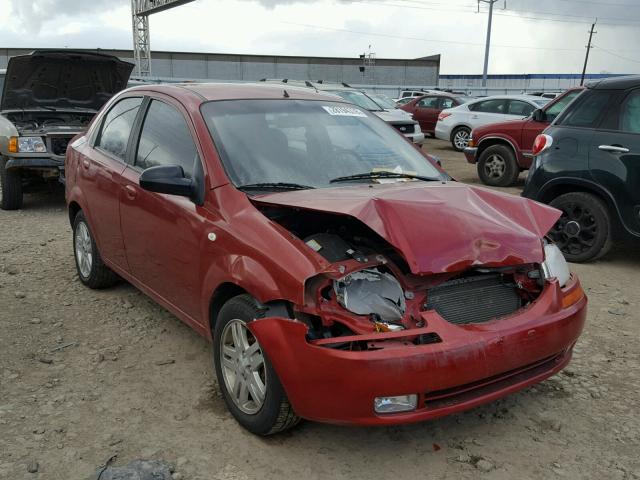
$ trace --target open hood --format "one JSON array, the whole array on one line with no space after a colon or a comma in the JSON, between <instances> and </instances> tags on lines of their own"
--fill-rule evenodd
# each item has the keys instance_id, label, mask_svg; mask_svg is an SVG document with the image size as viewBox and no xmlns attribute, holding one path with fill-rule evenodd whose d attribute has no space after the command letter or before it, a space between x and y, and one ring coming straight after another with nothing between
<instances>
[{"instance_id":1,"label":"open hood","mask_svg":"<svg viewBox=\"0 0 640 480\"><path fill-rule=\"evenodd\" d=\"M421 275L461 271L475 265L491 267L543 262L544 258L542 239L562 214L557 210L524 198L451 182L446 184L415 182L408 182L374 186L369 185L296 191L263 195L252 199L255 203L312 210L352 216L361 221L396 248L407 262L412 273Z\"/></svg>"},{"instance_id":2,"label":"open hood","mask_svg":"<svg viewBox=\"0 0 640 480\"><path fill-rule=\"evenodd\" d=\"M63 50L44 50L10 58L7 66L6 75L0 106L0 110L25 109L43 107L62 109L72 107L89 109L97 111L116 93L125 88L134 65L110 55Z\"/></svg>"}]
</instances>

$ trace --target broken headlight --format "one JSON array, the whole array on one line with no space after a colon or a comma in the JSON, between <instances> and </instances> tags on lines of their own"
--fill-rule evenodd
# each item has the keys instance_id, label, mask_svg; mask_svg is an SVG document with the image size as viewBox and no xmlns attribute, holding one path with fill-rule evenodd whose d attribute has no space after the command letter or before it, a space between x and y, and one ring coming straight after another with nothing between
<instances>
[{"instance_id":1,"label":"broken headlight","mask_svg":"<svg viewBox=\"0 0 640 480\"><path fill-rule=\"evenodd\" d=\"M339 304L349 311L358 315L375 315L385 322L399 322L404 314L406 306L402 287L393 275L374 269L365 269L347 275L339 280L334 281L334 289Z\"/></svg>"},{"instance_id":2,"label":"broken headlight","mask_svg":"<svg viewBox=\"0 0 640 480\"><path fill-rule=\"evenodd\" d=\"M560 249L554 244L545 242L544 248L545 260L542 264L542 270L546 279L556 278L558 281L561 287L564 287L570 278L570 271L567 262Z\"/></svg>"}]
</instances>

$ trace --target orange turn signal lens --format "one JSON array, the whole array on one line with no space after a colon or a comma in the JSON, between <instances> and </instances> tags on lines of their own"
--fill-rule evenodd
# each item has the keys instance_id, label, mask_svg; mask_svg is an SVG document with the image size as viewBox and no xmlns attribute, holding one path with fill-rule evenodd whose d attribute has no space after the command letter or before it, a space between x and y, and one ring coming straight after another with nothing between
<instances>
[{"instance_id":1,"label":"orange turn signal lens","mask_svg":"<svg viewBox=\"0 0 640 480\"><path fill-rule=\"evenodd\" d=\"M18 137L12 136L13 137L9 137L8 147L8 151L11 153L17 153L18 151Z\"/></svg>"},{"instance_id":2,"label":"orange turn signal lens","mask_svg":"<svg viewBox=\"0 0 640 480\"><path fill-rule=\"evenodd\" d=\"M468 147L475 147L475 142L472 137L468 142Z\"/></svg>"},{"instance_id":3,"label":"orange turn signal lens","mask_svg":"<svg viewBox=\"0 0 640 480\"><path fill-rule=\"evenodd\" d=\"M576 287L562 297L562 307L567 308L573 305L585 297L585 293L580 285Z\"/></svg>"}]
</instances>

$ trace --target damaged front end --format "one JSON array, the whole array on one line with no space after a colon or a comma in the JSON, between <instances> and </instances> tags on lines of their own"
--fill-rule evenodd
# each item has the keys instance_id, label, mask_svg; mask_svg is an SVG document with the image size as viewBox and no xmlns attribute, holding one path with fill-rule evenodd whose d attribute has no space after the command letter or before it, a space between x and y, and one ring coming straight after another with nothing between
<instances>
[{"instance_id":1,"label":"damaged front end","mask_svg":"<svg viewBox=\"0 0 640 480\"><path fill-rule=\"evenodd\" d=\"M276 351L270 357L296 410L301 416L318 420L358 423L385 423L390 413L395 421L414 421L448 414L454 409L469 408L552 375L569 362L571 348L583 327L585 298L577 279L570 277L558 258L552 245L539 245L550 261L494 266L473 265L463 270L422 275L412 272L402 254L365 224L352 217L308 210L261 206L261 211L326 260L329 266L305 282L305 304L293 306L293 318L268 318L251 323L250 327L267 353ZM345 393L338 400L319 394L323 401L309 395L325 388ZM395 409L396 399L403 407Z\"/></svg>"}]
</instances>

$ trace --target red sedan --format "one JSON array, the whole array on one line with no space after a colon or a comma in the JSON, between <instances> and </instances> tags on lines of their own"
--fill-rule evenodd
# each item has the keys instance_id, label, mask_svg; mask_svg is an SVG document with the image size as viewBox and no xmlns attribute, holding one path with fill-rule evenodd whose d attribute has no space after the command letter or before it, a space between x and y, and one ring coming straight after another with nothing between
<instances>
[{"instance_id":1,"label":"red sedan","mask_svg":"<svg viewBox=\"0 0 640 480\"><path fill-rule=\"evenodd\" d=\"M432 93L415 99L403 105L399 106L399 108L412 114L413 119L419 122L422 131L433 136L435 132L435 127L440 113L444 110L458 106L472 99L471 97L442 93Z\"/></svg>"},{"instance_id":2,"label":"red sedan","mask_svg":"<svg viewBox=\"0 0 640 480\"><path fill-rule=\"evenodd\" d=\"M545 379L565 367L585 322L587 298L557 247L544 239L560 212L530 200L455 183L438 165L373 114L328 95L281 85L188 85L139 86L120 93L101 110L86 133L73 141L66 157L66 195L79 280L89 288L105 288L124 278L213 342L215 372L226 403L238 422L255 434L273 434L295 425L300 418L345 424L396 424L430 419L471 408Z\"/></svg>"}]
</instances>

